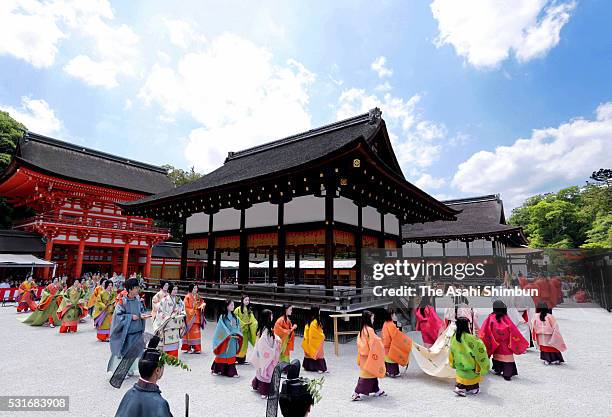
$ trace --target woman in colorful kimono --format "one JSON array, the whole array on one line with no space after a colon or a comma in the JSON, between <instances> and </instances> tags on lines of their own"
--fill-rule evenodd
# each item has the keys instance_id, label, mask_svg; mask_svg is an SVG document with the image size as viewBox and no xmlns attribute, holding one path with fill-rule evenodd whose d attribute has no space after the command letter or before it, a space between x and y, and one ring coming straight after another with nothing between
<instances>
[{"instance_id":1,"label":"woman in colorful kimono","mask_svg":"<svg viewBox=\"0 0 612 417\"><path fill-rule=\"evenodd\" d=\"M256 374L251 384L253 390L260 394L262 399L266 399L270 392L270 385L274 369L279 362L281 342L279 337L274 335L272 327L273 317L272 310L266 309L261 312L257 334L258 338L253 349L247 354L248 362L252 364L256 370Z\"/></svg>"},{"instance_id":2,"label":"woman in colorful kimono","mask_svg":"<svg viewBox=\"0 0 612 417\"><path fill-rule=\"evenodd\" d=\"M423 298L419 306L416 311L416 330L421 332L423 341L423 346L429 348L433 345L444 328L444 324L437 314L436 310L430 305L428 298Z\"/></svg>"},{"instance_id":3,"label":"woman in colorful kimono","mask_svg":"<svg viewBox=\"0 0 612 417\"><path fill-rule=\"evenodd\" d=\"M479 393L479 383L484 375L489 371L490 363L486 348L484 344L478 337L471 334L469 319L460 316L456 321L456 332L451 341L449 360L449 365L456 370L456 382L455 393L459 396L465 397L468 394L474 395Z\"/></svg>"},{"instance_id":4,"label":"woman in colorful kimono","mask_svg":"<svg viewBox=\"0 0 612 417\"><path fill-rule=\"evenodd\" d=\"M565 361L561 353L568 349L560 332L558 324L552 314L552 310L548 309L546 302L541 301L536 310L536 315L532 322L532 334L533 340L540 349L540 358L546 365L555 364L559 365Z\"/></svg>"},{"instance_id":5,"label":"woman in colorful kimono","mask_svg":"<svg viewBox=\"0 0 612 417\"><path fill-rule=\"evenodd\" d=\"M55 325L59 325L61 322L57 315L58 303L57 301L60 289L60 285L57 279L54 279L52 283L48 285L42 292L41 299L36 308L36 309L23 323L33 326L37 326L48 325L53 328Z\"/></svg>"},{"instance_id":6,"label":"woman in colorful kimono","mask_svg":"<svg viewBox=\"0 0 612 417\"><path fill-rule=\"evenodd\" d=\"M324 347L325 335L321 324L320 313L320 309L313 305L310 312L309 322L305 325L302 346L304 353L303 367L306 371L323 373L328 372L325 358L324 357Z\"/></svg>"},{"instance_id":7,"label":"woman in colorful kimono","mask_svg":"<svg viewBox=\"0 0 612 417\"><path fill-rule=\"evenodd\" d=\"M366 310L362 312L361 323L361 328L357 340L357 345L358 351L357 362L360 368L359 379L351 398L354 401L360 401L363 396L368 396L372 394L377 397L386 396L386 392L379 388L378 378L383 378L385 374L384 355L384 347L381 339L376 334L373 328L374 316L370 311Z\"/></svg>"},{"instance_id":8,"label":"woman in colorful kimono","mask_svg":"<svg viewBox=\"0 0 612 417\"><path fill-rule=\"evenodd\" d=\"M103 290L104 282L105 280L100 280L97 274L94 278L94 283L95 287L92 292L88 299L87 305L86 306L90 315L93 317L93 314L98 296Z\"/></svg>"},{"instance_id":9,"label":"woman in colorful kimono","mask_svg":"<svg viewBox=\"0 0 612 417\"><path fill-rule=\"evenodd\" d=\"M109 341L111 324L115 305L115 294L113 290L113 281L104 279L106 280L102 280L100 287L103 289L97 293L98 295L94 304L94 308L92 316L94 320L94 325L97 331L97 339L100 341L105 342Z\"/></svg>"},{"instance_id":10,"label":"woman in colorful kimono","mask_svg":"<svg viewBox=\"0 0 612 417\"><path fill-rule=\"evenodd\" d=\"M78 279L72 286L63 292L61 303L58 308L58 318L60 318L62 322L59 331L61 333L76 332L79 321L87 315L87 310L85 307L85 303L82 297L83 293L78 284Z\"/></svg>"},{"instance_id":11,"label":"woman in colorful kimono","mask_svg":"<svg viewBox=\"0 0 612 417\"><path fill-rule=\"evenodd\" d=\"M111 355L106 370L114 372L124 358L130 358L133 353L132 351L142 343L144 330L146 325L145 320L151 317L150 314L145 313L139 296L139 282L135 279L128 279L125 283L125 295L119 295L120 299L116 302L111 326L110 345ZM134 360L126 376L133 376L138 366L138 360Z\"/></svg>"},{"instance_id":12,"label":"woman in colorful kimono","mask_svg":"<svg viewBox=\"0 0 612 417\"><path fill-rule=\"evenodd\" d=\"M516 364L514 358L514 354L524 354L530 343L524 338L516 326L508 316L506 305L500 300L495 300L493 304L493 312L484 321L481 327L479 335L483 341L487 349L487 355L493 357L493 364L492 369L496 375L502 375L506 381L510 381L513 376L518 375Z\"/></svg>"},{"instance_id":13,"label":"woman in colorful kimono","mask_svg":"<svg viewBox=\"0 0 612 417\"><path fill-rule=\"evenodd\" d=\"M280 338L282 343L281 346L280 362L290 363L290 355L294 348L295 332L298 326L291 323L290 318L292 311L292 305L283 305L282 310L282 314L275 323L274 329L274 333Z\"/></svg>"},{"instance_id":14,"label":"woman in colorful kimono","mask_svg":"<svg viewBox=\"0 0 612 417\"><path fill-rule=\"evenodd\" d=\"M32 276L29 276L26 280L21 283L18 289L18 294L15 300L17 303L17 313L29 311L27 310L35 311L37 307L35 300L35 292L37 288Z\"/></svg>"},{"instance_id":15,"label":"woman in colorful kimono","mask_svg":"<svg viewBox=\"0 0 612 417\"><path fill-rule=\"evenodd\" d=\"M159 305L162 300L168 293L168 291L169 283L161 279L160 284L160 289L152 298L152 309L151 314L152 318L155 318L156 313L158 309Z\"/></svg>"},{"instance_id":16,"label":"woman in colorful kimono","mask_svg":"<svg viewBox=\"0 0 612 417\"><path fill-rule=\"evenodd\" d=\"M393 309L385 310L384 322L381 333L382 340L385 352L385 358L386 375L393 378L400 375L399 365L406 367L409 361L409 355L412 348L412 340L396 326L397 318L395 311Z\"/></svg>"},{"instance_id":17,"label":"woman in colorful kimono","mask_svg":"<svg viewBox=\"0 0 612 417\"><path fill-rule=\"evenodd\" d=\"M236 356L242 347L243 339L240 328L240 324L234 313L234 302L229 299L225 301L224 308L219 316L216 328L213 337L213 341L212 345L215 358L211 367L211 372L215 375L221 375L229 377L239 377L236 368Z\"/></svg>"},{"instance_id":18,"label":"woman in colorful kimono","mask_svg":"<svg viewBox=\"0 0 612 417\"><path fill-rule=\"evenodd\" d=\"M233 314L239 319L241 330L243 337L243 342L242 347L237 356L237 364L245 364L249 342L253 347L256 340L256 336L258 325L250 305L250 300L248 295L243 295L240 306L236 307Z\"/></svg>"},{"instance_id":19,"label":"woman in colorful kimono","mask_svg":"<svg viewBox=\"0 0 612 417\"><path fill-rule=\"evenodd\" d=\"M179 350L179 344L185 331L185 318L184 305L182 301L177 295L178 291L178 287L171 283L167 286L168 292L159 304L154 318L152 324L154 333L160 337L160 346L163 350L167 354L178 358Z\"/></svg>"},{"instance_id":20,"label":"woman in colorful kimono","mask_svg":"<svg viewBox=\"0 0 612 417\"><path fill-rule=\"evenodd\" d=\"M201 331L204 327L206 322L204 315L204 311L206 304L204 300L198 295L198 285L191 283L188 288L188 292L184 299L184 303L186 318L186 333L182 340L182 350L188 353L199 354L201 353Z\"/></svg>"}]
</instances>

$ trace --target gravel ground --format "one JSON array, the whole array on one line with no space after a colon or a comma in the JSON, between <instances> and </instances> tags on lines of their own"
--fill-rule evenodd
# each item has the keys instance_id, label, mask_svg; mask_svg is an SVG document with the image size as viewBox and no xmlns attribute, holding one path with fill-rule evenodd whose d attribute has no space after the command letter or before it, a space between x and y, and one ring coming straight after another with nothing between
<instances>
[{"instance_id":1,"label":"gravel ground","mask_svg":"<svg viewBox=\"0 0 612 417\"><path fill-rule=\"evenodd\" d=\"M569 349L565 354L566 365L545 367L539 360L539 353L533 349L516 359L520 375L509 382L490 374L481 384L481 395L459 399L452 392L454 380L439 380L424 374L413 361L401 378L381 380L381 387L390 395L385 398L369 398L355 404L349 400L358 376L358 368L355 363L356 347L354 343L341 346L340 358L333 355L333 344L326 343L327 360L330 373L326 374L322 400L311 412L310 416L455 416L567 416L612 416L612 365L609 359L612 346L612 314L596 308L560 308L554 311ZM0 327L5 335L0 366L0 395L70 395L70 413L29 412L25 413L0 412L0 416L113 416L124 393L136 380L128 380L121 389L114 389L108 384L109 375L105 373L109 352L109 344L97 342L91 320L81 324L77 334L59 334L57 329L31 327L20 323L14 307L0 308ZM200 355L182 355L182 359L192 367L191 373L173 368L167 369L159 385L175 417L184 416L184 394L190 394L190 416L233 416L256 417L265 415L265 401L249 389L249 384L254 375L254 369L248 365L238 367L240 378L215 377L209 373L213 356L209 349L214 323L204 330L203 343L207 353ZM301 358L300 340L296 340L296 357Z\"/></svg>"}]
</instances>

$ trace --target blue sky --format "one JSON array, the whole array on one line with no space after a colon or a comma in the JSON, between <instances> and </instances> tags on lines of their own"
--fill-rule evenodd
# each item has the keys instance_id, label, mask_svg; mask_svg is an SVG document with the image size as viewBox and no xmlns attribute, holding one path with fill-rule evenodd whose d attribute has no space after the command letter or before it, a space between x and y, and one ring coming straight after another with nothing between
<instances>
[{"instance_id":1,"label":"blue sky","mask_svg":"<svg viewBox=\"0 0 612 417\"><path fill-rule=\"evenodd\" d=\"M0 7L0 107L25 123L30 130L151 163L191 167L205 173L221 164L228 151L237 150L366 111L375 105L381 108L407 179L441 199L500 192L508 208L516 207L528 196L584 182L594 169L609 167L612 153L612 30L607 19L612 13L612 3L604 0L437 0L368 2L364 1L179 2L148 1L112 2L104 0L3 1Z\"/></svg>"}]
</instances>

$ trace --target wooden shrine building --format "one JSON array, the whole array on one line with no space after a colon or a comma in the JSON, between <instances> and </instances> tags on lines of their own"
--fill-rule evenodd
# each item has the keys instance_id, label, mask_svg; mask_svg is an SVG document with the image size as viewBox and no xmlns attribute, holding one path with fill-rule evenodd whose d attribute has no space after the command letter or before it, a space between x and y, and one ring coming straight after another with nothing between
<instances>
[{"instance_id":1,"label":"wooden shrine building","mask_svg":"<svg viewBox=\"0 0 612 417\"><path fill-rule=\"evenodd\" d=\"M393 150L385 123L378 108L367 113L258 146L229 154L222 166L194 182L144 198L120 204L127 215L159 219L182 219L186 232L182 248L182 278L218 282L216 268L224 260L238 261L237 285L245 292L248 285L272 286L281 289L287 286L315 287L327 291L361 287L361 253L363 247L396 248L402 245L402 225L440 220L453 221L457 212L406 181ZM206 265L201 277L188 274L187 259L205 259ZM300 271L300 261L323 260L319 273L303 275ZM355 260L353 274L336 274L334 260ZM269 270L266 279L253 276L250 265L268 260ZM285 265L291 260L291 272Z\"/></svg>"},{"instance_id":2,"label":"wooden shrine building","mask_svg":"<svg viewBox=\"0 0 612 417\"><path fill-rule=\"evenodd\" d=\"M423 259L432 262L464 262L468 260L473 263L481 262L486 264L485 269L487 278L501 277L508 269L508 260L507 247L523 247L527 242L521 227L507 225L502 200L498 194L443 201L448 207L458 211L456 221L439 221L423 224L407 224L403 225L404 256Z\"/></svg>"},{"instance_id":3,"label":"wooden shrine building","mask_svg":"<svg viewBox=\"0 0 612 417\"><path fill-rule=\"evenodd\" d=\"M151 270L152 246L169 238L169 230L155 227L151 218L124 214L118 204L143 198L173 188L165 169L50 138L27 131L19 142L14 156L10 164L0 177L0 197L6 197L12 205L32 207L36 215L15 225L16 229L37 234L45 239L44 258L57 264L56 274L79 278L83 272L121 273L125 276L133 272L140 272L148 276ZM49 273L48 268L44 273L46 278ZM138 261L145 257L144 264Z\"/></svg>"}]
</instances>

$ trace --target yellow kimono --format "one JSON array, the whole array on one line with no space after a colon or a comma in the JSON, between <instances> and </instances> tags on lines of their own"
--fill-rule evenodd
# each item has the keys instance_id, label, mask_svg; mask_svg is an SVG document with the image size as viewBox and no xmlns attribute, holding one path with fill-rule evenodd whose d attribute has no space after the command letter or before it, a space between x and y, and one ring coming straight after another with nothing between
<instances>
[{"instance_id":1,"label":"yellow kimono","mask_svg":"<svg viewBox=\"0 0 612 417\"><path fill-rule=\"evenodd\" d=\"M258 323L254 316L252 310L248 310L244 314L240 305L234 309L234 314L238 319L240 323L240 326L243 337L243 342L240 350L237 355L237 360L239 363L243 363L246 357L249 343L254 347L257 337L256 335Z\"/></svg>"}]
</instances>

